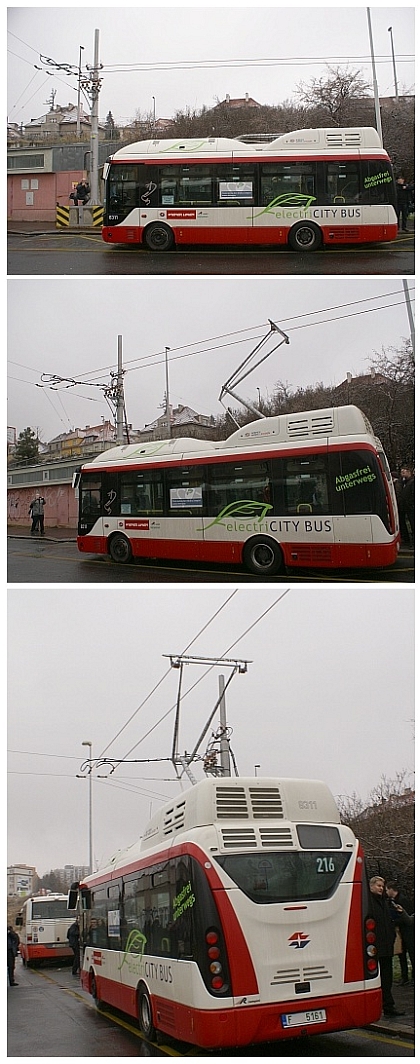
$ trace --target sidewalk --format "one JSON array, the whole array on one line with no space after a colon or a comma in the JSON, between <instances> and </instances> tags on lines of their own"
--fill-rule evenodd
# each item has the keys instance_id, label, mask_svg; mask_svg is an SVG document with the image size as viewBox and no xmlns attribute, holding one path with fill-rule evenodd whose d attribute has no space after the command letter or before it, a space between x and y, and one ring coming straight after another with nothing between
<instances>
[{"instance_id":1,"label":"sidewalk","mask_svg":"<svg viewBox=\"0 0 420 1064\"><path fill-rule=\"evenodd\" d=\"M7 231L8 235L18 235L33 236L47 235L50 233L62 234L90 232L93 231L101 232L100 227L92 225L72 225L61 227L57 227L55 221L18 221L8 220L7 227Z\"/></svg>"},{"instance_id":2,"label":"sidewalk","mask_svg":"<svg viewBox=\"0 0 420 1064\"><path fill-rule=\"evenodd\" d=\"M77 529L58 527L49 528L45 525L45 533L42 537L38 531L31 537L30 525L24 526L12 525L8 525L7 532L8 538L22 539L23 538L36 540L64 542L76 542L77 534Z\"/></svg>"},{"instance_id":3,"label":"sidewalk","mask_svg":"<svg viewBox=\"0 0 420 1064\"><path fill-rule=\"evenodd\" d=\"M407 985L395 982L392 987L392 993L395 1003L396 1008L404 1012L404 1015L393 1018L389 1018L383 1017L375 1023L370 1025L371 1028L382 1033L414 1041L415 1033L415 997L414 982L410 981Z\"/></svg>"}]
</instances>

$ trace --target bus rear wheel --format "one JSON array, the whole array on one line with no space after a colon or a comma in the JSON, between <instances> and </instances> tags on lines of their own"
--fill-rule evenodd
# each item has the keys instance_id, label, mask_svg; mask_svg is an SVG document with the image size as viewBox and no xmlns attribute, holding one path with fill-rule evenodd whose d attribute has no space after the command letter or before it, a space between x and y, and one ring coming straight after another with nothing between
<instances>
[{"instance_id":1,"label":"bus rear wheel","mask_svg":"<svg viewBox=\"0 0 420 1064\"><path fill-rule=\"evenodd\" d=\"M289 244L294 251L314 251L319 249L322 244L322 233L318 226L309 221L301 221L291 228L289 235Z\"/></svg>"},{"instance_id":2,"label":"bus rear wheel","mask_svg":"<svg viewBox=\"0 0 420 1064\"><path fill-rule=\"evenodd\" d=\"M148 248L153 251L166 251L171 249L174 245L174 235L171 229L167 226L161 223L154 223L147 228L144 233L144 241Z\"/></svg>"},{"instance_id":3,"label":"bus rear wheel","mask_svg":"<svg viewBox=\"0 0 420 1064\"><path fill-rule=\"evenodd\" d=\"M132 558L132 549L129 540L124 535L117 533L111 539L109 543L109 553L112 560L117 563L128 563Z\"/></svg>"},{"instance_id":4,"label":"bus rear wheel","mask_svg":"<svg viewBox=\"0 0 420 1064\"><path fill-rule=\"evenodd\" d=\"M259 536L250 540L245 544L243 552L243 561L246 568L253 573L257 575L274 575L284 567L283 556L281 550L276 542L268 537Z\"/></svg>"},{"instance_id":5,"label":"bus rear wheel","mask_svg":"<svg viewBox=\"0 0 420 1064\"><path fill-rule=\"evenodd\" d=\"M157 1033L153 1021L153 1015L151 1001L149 994L144 984L141 984L139 988L138 997L138 1006L139 1026L141 1031L148 1040L152 1041L156 1040Z\"/></svg>"}]
</instances>

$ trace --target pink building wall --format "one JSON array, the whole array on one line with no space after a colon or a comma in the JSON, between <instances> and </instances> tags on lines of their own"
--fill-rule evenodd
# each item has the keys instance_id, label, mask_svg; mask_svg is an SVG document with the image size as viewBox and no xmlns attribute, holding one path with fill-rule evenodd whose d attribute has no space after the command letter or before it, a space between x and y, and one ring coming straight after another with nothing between
<instances>
[{"instance_id":1,"label":"pink building wall","mask_svg":"<svg viewBox=\"0 0 420 1064\"><path fill-rule=\"evenodd\" d=\"M8 220L21 221L46 221L55 222L56 210L56 205L65 206L72 206L69 195L74 185L84 177L84 171L60 171L56 173L22 174L9 174L7 179L8 215ZM27 203L28 194L33 200L32 204ZM22 187L22 182L28 182L29 188ZM38 188L30 187L34 182L38 182Z\"/></svg>"},{"instance_id":2,"label":"pink building wall","mask_svg":"<svg viewBox=\"0 0 420 1064\"><path fill-rule=\"evenodd\" d=\"M34 499L36 491L39 491L46 501L45 510L45 529L56 527L77 529L77 502L73 488L69 483L62 485L51 485L8 489L8 526L30 526L30 518L28 513L30 502Z\"/></svg>"}]
</instances>

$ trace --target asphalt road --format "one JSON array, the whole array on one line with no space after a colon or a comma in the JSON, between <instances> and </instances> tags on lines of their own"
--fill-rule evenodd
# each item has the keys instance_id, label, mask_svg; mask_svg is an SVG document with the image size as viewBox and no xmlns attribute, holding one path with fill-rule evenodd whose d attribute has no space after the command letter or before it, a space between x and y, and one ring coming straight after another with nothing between
<instances>
[{"instance_id":1,"label":"asphalt road","mask_svg":"<svg viewBox=\"0 0 420 1064\"><path fill-rule=\"evenodd\" d=\"M113 584L142 583L248 583L261 584L261 577L253 575L238 567L150 560L142 561L137 559L126 565L113 564L108 557L79 554L74 538L64 542L51 539L31 539L27 536L15 536L11 532L8 539L8 583L93 583ZM353 570L349 571L291 570L287 573L265 578L264 584L280 584L295 585L305 583L319 584L356 583L371 584L414 583L414 554L407 551L402 551L395 566L378 570Z\"/></svg>"},{"instance_id":2,"label":"asphalt road","mask_svg":"<svg viewBox=\"0 0 420 1064\"><path fill-rule=\"evenodd\" d=\"M252 275L257 276L280 275L284 276L361 275L407 276L414 274L414 233L400 234L395 242L381 245L360 245L343 248L328 248L316 253L305 254L295 253L286 248L191 247L187 249L176 249L168 253L153 253L143 248L104 244L100 232L86 231L79 233L72 231L20 232L18 226L9 228L8 241L8 276L35 275L102 275L151 275L155 276L208 275Z\"/></svg>"},{"instance_id":3,"label":"asphalt road","mask_svg":"<svg viewBox=\"0 0 420 1064\"><path fill-rule=\"evenodd\" d=\"M161 1038L158 1044L146 1043L134 1021L112 1010L97 1011L90 996L81 989L77 977L72 977L70 968L26 969L18 962L16 970L17 987L8 989L8 1057L74 1057L84 1058L120 1056L124 1057L143 1056L209 1056L226 1059L239 1056L236 1048L208 1053L195 1047ZM322 1057L413 1057L414 1053L411 1028L396 1030L384 1026L335 1034L313 1036L281 1043L274 1043L240 1048L240 1057Z\"/></svg>"}]
</instances>

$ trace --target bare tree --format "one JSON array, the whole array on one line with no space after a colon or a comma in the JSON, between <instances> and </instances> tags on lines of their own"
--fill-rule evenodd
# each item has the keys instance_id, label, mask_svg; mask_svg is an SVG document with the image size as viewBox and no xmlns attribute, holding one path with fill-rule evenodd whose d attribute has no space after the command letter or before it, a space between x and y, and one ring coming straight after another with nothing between
<instances>
[{"instance_id":1,"label":"bare tree","mask_svg":"<svg viewBox=\"0 0 420 1064\"><path fill-rule=\"evenodd\" d=\"M360 71L327 66L328 75L317 78L312 78L309 83L299 83L296 91L299 96L299 102L307 108L317 109L325 116L333 126L345 126L351 124L355 112L354 103L371 95L369 85L363 79Z\"/></svg>"},{"instance_id":2,"label":"bare tree","mask_svg":"<svg viewBox=\"0 0 420 1064\"><path fill-rule=\"evenodd\" d=\"M350 826L361 843L365 854L368 875L379 874L389 879L397 879L404 893L414 898L414 793L408 782L408 773L404 771L397 774L393 781L383 777L371 792L367 806L363 805L358 795L340 796L338 801L342 822Z\"/></svg>"}]
</instances>

